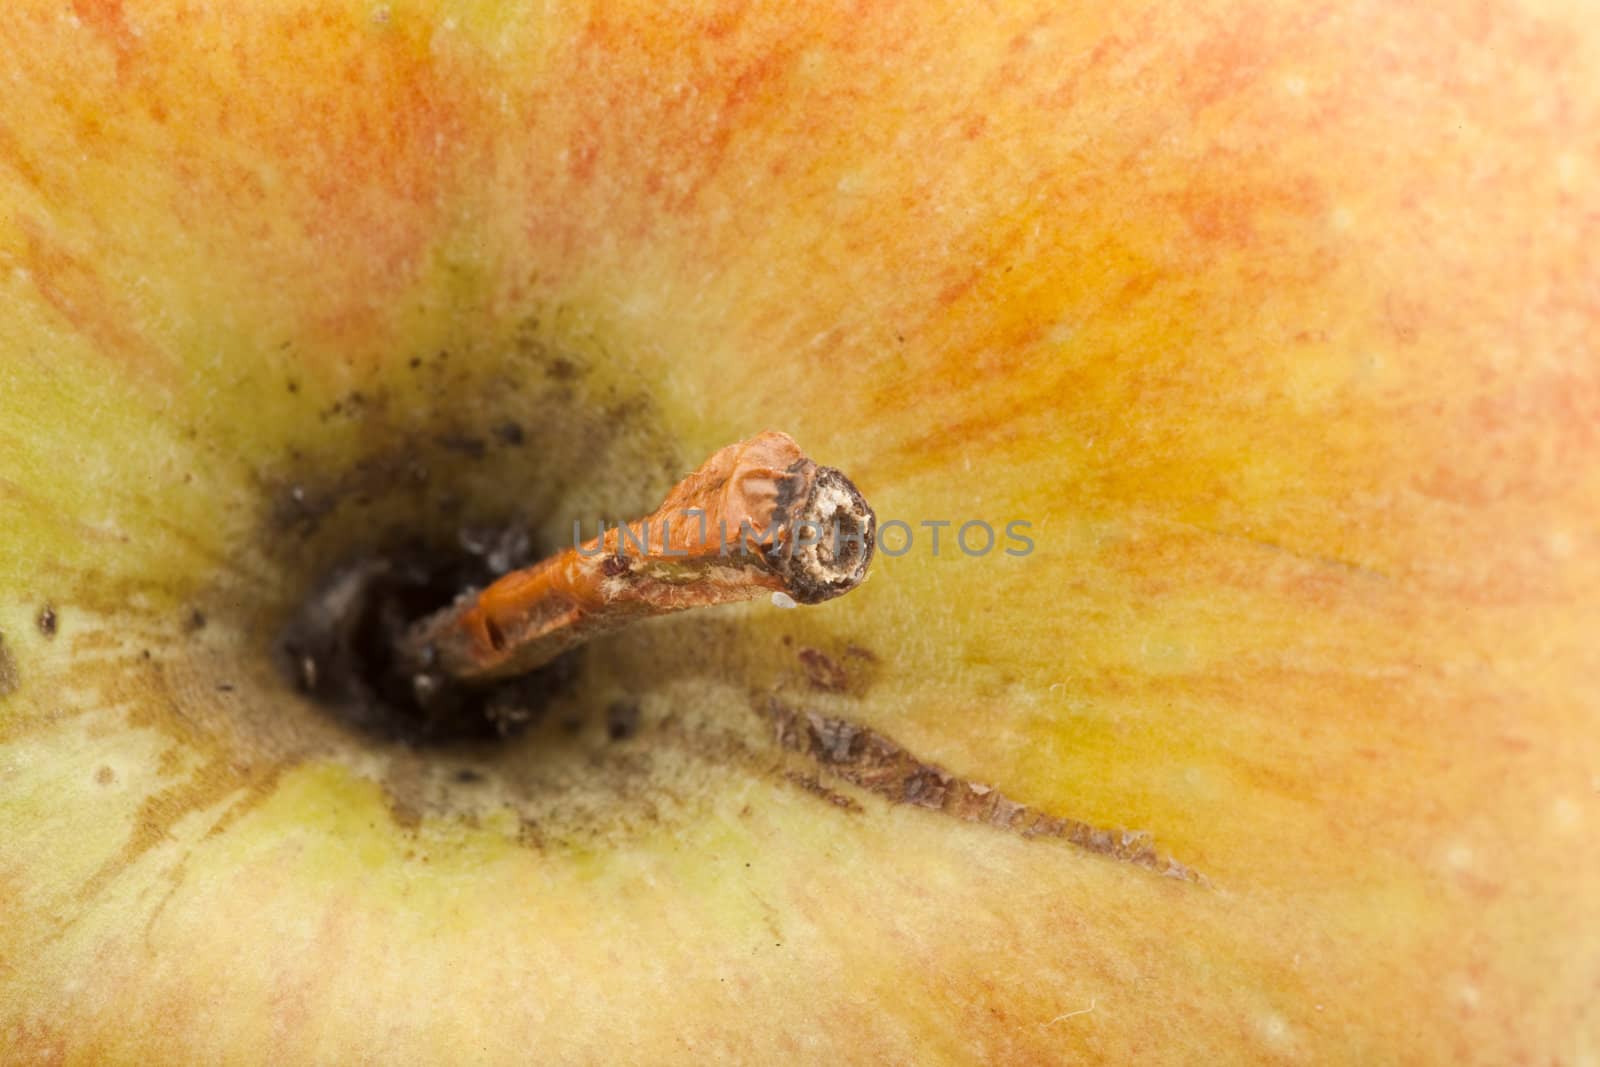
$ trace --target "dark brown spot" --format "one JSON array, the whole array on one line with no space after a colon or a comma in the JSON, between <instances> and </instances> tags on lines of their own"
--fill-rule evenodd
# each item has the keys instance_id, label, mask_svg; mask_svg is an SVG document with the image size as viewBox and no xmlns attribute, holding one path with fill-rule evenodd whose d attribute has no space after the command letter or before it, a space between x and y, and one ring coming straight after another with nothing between
<instances>
[{"instance_id":1,"label":"dark brown spot","mask_svg":"<svg viewBox=\"0 0 1600 1067\"><path fill-rule=\"evenodd\" d=\"M419 808L405 799L393 793L386 794L387 806L396 825L405 830L414 832L420 827L422 820L422 813Z\"/></svg>"},{"instance_id":2,"label":"dark brown spot","mask_svg":"<svg viewBox=\"0 0 1600 1067\"><path fill-rule=\"evenodd\" d=\"M187 632L197 632L203 630L207 624L207 617L200 609L192 609L185 621L184 627Z\"/></svg>"},{"instance_id":3,"label":"dark brown spot","mask_svg":"<svg viewBox=\"0 0 1600 1067\"><path fill-rule=\"evenodd\" d=\"M336 417L356 418L363 415L369 407L382 406L386 398L381 394L374 398L359 390L353 390L320 413L320 417L324 422Z\"/></svg>"},{"instance_id":4,"label":"dark brown spot","mask_svg":"<svg viewBox=\"0 0 1600 1067\"><path fill-rule=\"evenodd\" d=\"M112 768L107 765L102 765L95 771L94 780L98 785L107 786L113 784L116 780L116 775Z\"/></svg>"},{"instance_id":5,"label":"dark brown spot","mask_svg":"<svg viewBox=\"0 0 1600 1067\"><path fill-rule=\"evenodd\" d=\"M813 648L802 648L798 654L804 668L808 685L815 690L837 693L846 691L849 685L849 675L839 663L820 650Z\"/></svg>"},{"instance_id":6,"label":"dark brown spot","mask_svg":"<svg viewBox=\"0 0 1600 1067\"><path fill-rule=\"evenodd\" d=\"M37 617L37 626L41 634L47 638L51 638L56 635L58 628L58 618L53 606L46 604L40 610Z\"/></svg>"},{"instance_id":7,"label":"dark brown spot","mask_svg":"<svg viewBox=\"0 0 1600 1067\"><path fill-rule=\"evenodd\" d=\"M640 708L636 702L629 700L618 700L609 704L606 715L607 736L612 741L628 740L637 734L640 720Z\"/></svg>"},{"instance_id":8,"label":"dark brown spot","mask_svg":"<svg viewBox=\"0 0 1600 1067\"><path fill-rule=\"evenodd\" d=\"M502 444L513 447L519 447L525 443L525 433L520 423L508 420L498 424L493 431L496 437Z\"/></svg>"}]
</instances>

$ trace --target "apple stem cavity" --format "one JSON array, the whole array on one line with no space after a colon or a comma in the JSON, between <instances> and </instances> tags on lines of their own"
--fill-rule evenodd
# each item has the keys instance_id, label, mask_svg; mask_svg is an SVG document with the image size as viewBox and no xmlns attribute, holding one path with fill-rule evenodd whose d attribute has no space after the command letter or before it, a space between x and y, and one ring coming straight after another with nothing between
<instances>
[{"instance_id":1,"label":"apple stem cavity","mask_svg":"<svg viewBox=\"0 0 1600 1067\"><path fill-rule=\"evenodd\" d=\"M659 507L643 519L602 530L601 535L460 596L450 605L413 623L400 639L397 657L423 700L447 682L486 682L526 674L594 637L637 620L776 594L800 604L817 604L855 589L866 577L874 550L876 517L863 496L843 473L810 460L787 434L770 431L720 449L670 491Z\"/></svg>"}]
</instances>

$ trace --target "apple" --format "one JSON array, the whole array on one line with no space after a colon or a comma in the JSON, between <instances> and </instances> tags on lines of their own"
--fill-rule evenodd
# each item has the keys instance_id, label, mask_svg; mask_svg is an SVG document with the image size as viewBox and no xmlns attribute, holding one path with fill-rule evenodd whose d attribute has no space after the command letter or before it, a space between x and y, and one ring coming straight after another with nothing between
<instances>
[{"instance_id":1,"label":"apple","mask_svg":"<svg viewBox=\"0 0 1600 1067\"><path fill-rule=\"evenodd\" d=\"M1441 5L1234 0L1088 5L609 3L15 0L0 18L0 895L0 1061L17 1062L1103 1062L1594 1063L1600 1055L1600 661L1600 302L1600 16L1578 0ZM309 694L275 650L319 580L368 553L487 559L520 531L533 555L569 544L574 522L635 519L716 448L772 427L790 433L908 530L848 597L789 612L760 601L641 623L591 642L545 692L487 734L420 745ZM968 522L1025 532L1031 552L966 554L956 538Z\"/></svg>"}]
</instances>

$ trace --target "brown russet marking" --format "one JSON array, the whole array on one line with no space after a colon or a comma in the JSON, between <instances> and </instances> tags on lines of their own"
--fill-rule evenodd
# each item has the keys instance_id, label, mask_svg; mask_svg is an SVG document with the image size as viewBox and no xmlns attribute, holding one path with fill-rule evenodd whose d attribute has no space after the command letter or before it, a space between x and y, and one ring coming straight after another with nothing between
<instances>
[{"instance_id":1,"label":"brown russet marking","mask_svg":"<svg viewBox=\"0 0 1600 1067\"><path fill-rule=\"evenodd\" d=\"M18 689L20 685L20 676L14 661L6 647L4 634L0 632L0 698L4 698Z\"/></svg>"},{"instance_id":2,"label":"brown russet marking","mask_svg":"<svg viewBox=\"0 0 1600 1067\"><path fill-rule=\"evenodd\" d=\"M401 642L400 654L421 684L440 677L469 681L507 677L532 670L593 637L640 619L782 592L799 603L816 604L854 589L866 577L874 546L874 513L842 472L815 464L786 434L769 431L721 449L670 491L661 505L648 516L506 576L416 623Z\"/></svg>"},{"instance_id":3,"label":"brown russet marking","mask_svg":"<svg viewBox=\"0 0 1600 1067\"><path fill-rule=\"evenodd\" d=\"M795 708L773 696L765 707L782 748L813 758L830 775L898 804L907 804L1027 837L1059 838L1094 853L1142 867L1168 877L1197 884L1208 884L1202 875L1158 850L1148 832L1102 827L1041 811L1010 799L997 788L957 777L940 767L922 761L885 735L833 716Z\"/></svg>"},{"instance_id":4,"label":"brown russet marking","mask_svg":"<svg viewBox=\"0 0 1600 1067\"><path fill-rule=\"evenodd\" d=\"M794 771L786 771L780 776L784 780L848 813L859 814L863 809L858 802L824 786L815 775L801 773Z\"/></svg>"},{"instance_id":5,"label":"brown russet marking","mask_svg":"<svg viewBox=\"0 0 1600 1067\"><path fill-rule=\"evenodd\" d=\"M836 660L821 650L807 647L800 650L798 654L803 666L808 684L814 689L825 692L838 693L843 692L849 687L850 679L843 666Z\"/></svg>"}]
</instances>

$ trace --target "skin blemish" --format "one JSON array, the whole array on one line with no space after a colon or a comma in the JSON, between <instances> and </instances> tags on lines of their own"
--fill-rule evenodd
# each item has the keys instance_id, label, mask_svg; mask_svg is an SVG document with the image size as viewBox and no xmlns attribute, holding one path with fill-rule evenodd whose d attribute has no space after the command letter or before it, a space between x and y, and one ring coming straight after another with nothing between
<instances>
[{"instance_id":1,"label":"skin blemish","mask_svg":"<svg viewBox=\"0 0 1600 1067\"><path fill-rule=\"evenodd\" d=\"M629 700L618 700L611 703L607 708L606 723L608 738L613 741L621 741L630 739L638 733L640 718L640 709L637 702Z\"/></svg>"},{"instance_id":2,"label":"skin blemish","mask_svg":"<svg viewBox=\"0 0 1600 1067\"><path fill-rule=\"evenodd\" d=\"M782 776L783 780L798 787L803 791L825 801L842 810L852 814L859 814L864 810L857 801L823 785L815 775L791 771L786 771Z\"/></svg>"},{"instance_id":3,"label":"skin blemish","mask_svg":"<svg viewBox=\"0 0 1600 1067\"><path fill-rule=\"evenodd\" d=\"M53 638L58 630L58 616L52 605L46 604L40 610L36 620L37 628L44 637Z\"/></svg>"},{"instance_id":4,"label":"skin blemish","mask_svg":"<svg viewBox=\"0 0 1600 1067\"><path fill-rule=\"evenodd\" d=\"M826 649L813 646L803 646L795 652L801 668L799 678L806 688L816 693L832 695L845 695L858 698L863 697L872 689L877 680L881 663L878 656L862 645L847 643Z\"/></svg>"},{"instance_id":5,"label":"skin blemish","mask_svg":"<svg viewBox=\"0 0 1600 1067\"><path fill-rule=\"evenodd\" d=\"M798 654L804 669L807 682L812 689L823 692L836 693L844 692L848 688L850 679L842 665L822 651L814 648L803 648Z\"/></svg>"},{"instance_id":6,"label":"skin blemish","mask_svg":"<svg viewBox=\"0 0 1600 1067\"><path fill-rule=\"evenodd\" d=\"M17 690L20 685L20 675L13 659L5 643L4 633L0 633L0 698L6 697Z\"/></svg>"},{"instance_id":7,"label":"skin blemish","mask_svg":"<svg viewBox=\"0 0 1600 1067\"><path fill-rule=\"evenodd\" d=\"M1093 853L1141 867L1167 877L1202 885L1210 884L1199 873L1158 850L1148 832L1100 827L1019 804L992 786L960 778L933 764L925 763L885 735L839 718L796 708L773 696L764 708L782 748L814 760L826 774L897 804L910 805L1029 838L1058 838Z\"/></svg>"}]
</instances>

